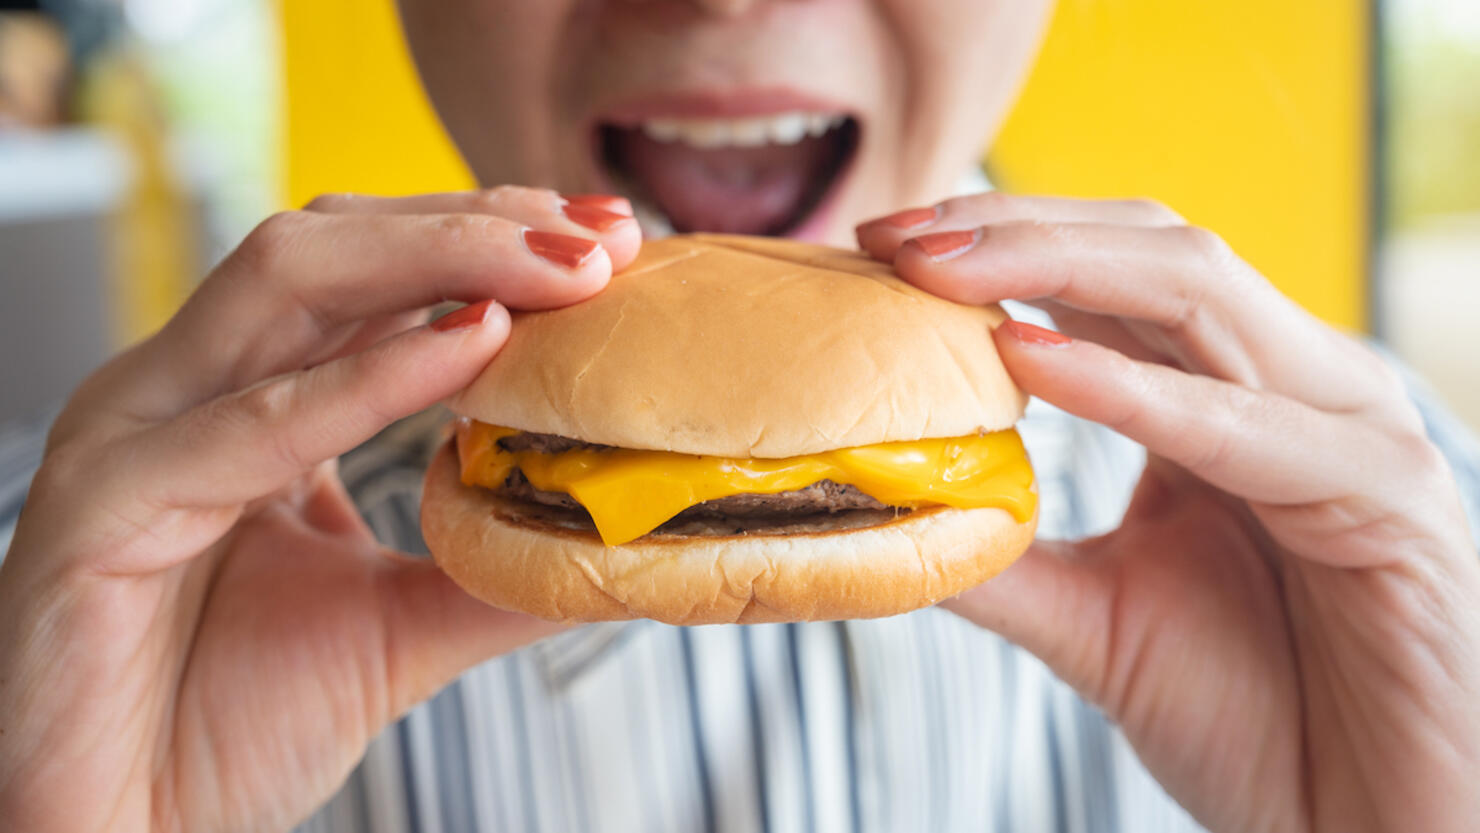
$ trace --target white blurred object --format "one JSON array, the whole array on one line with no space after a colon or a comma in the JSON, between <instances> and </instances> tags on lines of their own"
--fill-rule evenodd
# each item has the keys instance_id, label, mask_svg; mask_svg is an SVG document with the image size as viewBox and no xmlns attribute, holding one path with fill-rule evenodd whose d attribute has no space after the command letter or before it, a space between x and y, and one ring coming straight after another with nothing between
<instances>
[{"instance_id":1,"label":"white blurred object","mask_svg":"<svg viewBox=\"0 0 1480 833\"><path fill-rule=\"evenodd\" d=\"M1416 228L1393 233L1386 241L1382 257L1383 319L1389 341L1399 354L1426 378L1469 425L1480 431L1480 215L1436 219Z\"/></svg>"},{"instance_id":2,"label":"white blurred object","mask_svg":"<svg viewBox=\"0 0 1480 833\"><path fill-rule=\"evenodd\" d=\"M105 0L119 4L133 53L146 67L159 98L176 160L188 163L179 173L208 170L209 178L197 176L192 189L203 199L209 242L206 253L217 257L231 248L266 215L278 208L281 89L279 49L274 3L269 0Z\"/></svg>"},{"instance_id":3,"label":"white blurred object","mask_svg":"<svg viewBox=\"0 0 1480 833\"><path fill-rule=\"evenodd\" d=\"M134 170L120 142L99 131L73 130L0 134L0 354L8 358L0 364L0 422L58 403L112 350L114 342L109 285L110 223L132 184Z\"/></svg>"},{"instance_id":4,"label":"white blurred object","mask_svg":"<svg viewBox=\"0 0 1480 833\"><path fill-rule=\"evenodd\" d=\"M116 139L100 131L84 129L0 132L0 223L14 223L81 214L97 214L109 210L119 202L132 180L133 171L126 151Z\"/></svg>"},{"instance_id":5,"label":"white blurred object","mask_svg":"<svg viewBox=\"0 0 1480 833\"><path fill-rule=\"evenodd\" d=\"M166 43L182 41L198 30L210 7L230 5L222 0L124 0L123 5L125 20L134 31L146 40L158 43Z\"/></svg>"},{"instance_id":6,"label":"white blurred object","mask_svg":"<svg viewBox=\"0 0 1480 833\"><path fill-rule=\"evenodd\" d=\"M1474 41L1480 40L1480 4L1472 0L1390 0L1386 14L1401 25L1423 27L1447 33L1451 37Z\"/></svg>"}]
</instances>

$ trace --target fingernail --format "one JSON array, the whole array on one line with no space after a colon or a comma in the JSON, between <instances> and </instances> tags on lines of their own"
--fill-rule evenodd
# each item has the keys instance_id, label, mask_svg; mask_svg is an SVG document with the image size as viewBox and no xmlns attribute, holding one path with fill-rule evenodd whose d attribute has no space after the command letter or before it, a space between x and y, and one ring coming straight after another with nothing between
<instances>
[{"instance_id":1,"label":"fingernail","mask_svg":"<svg viewBox=\"0 0 1480 833\"><path fill-rule=\"evenodd\" d=\"M592 205L586 205L574 203L569 203L561 208L565 216L573 222L599 232L605 232L620 223L632 221L632 216L623 214Z\"/></svg>"},{"instance_id":2,"label":"fingernail","mask_svg":"<svg viewBox=\"0 0 1480 833\"><path fill-rule=\"evenodd\" d=\"M1001 328L1014 338L1023 343L1035 346L1052 347L1060 347L1071 343L1072 339L1058 332L1025 322L1013 320L1008 320L1002 324Z\"/></svg>"},{"instance_id":3,"label":"fingernail","mask_svg":"<svg viewBox=\"0 0 1480 833\"><path fill-rule=\"evenodd\" d=\"M979 240L979 230L963 230L929 234L913 238L905 244L915 244L935 262L945 262L957 257L973 248Z\"/></svg>"},{"instance_id":4,"label":"fingernail","mask_svg":"<svg viewBox=\"0 0 1480 833\"><path fill-rule=\"evenodd\" d=\"M561 195L565 202L572 205L596 207L628 216L634 216L631 204L626 198L615 195L603 194L577 194L575 195Z\"/></svg>"},{"instance_id":5,"label":"fingernail","mask_svg":"<svg viewBox=\"0 0 1480 833\"><path fill-rule=\"evenodd\" d=\"M575 269L591 258L600 247L596 241L574 236L530 229L525 229L522 234L524 242L529 251L539 257L557 265L570 269Z\"/></svg>"},{"instance_id":6,"label":"fingernail","mask_svg":"<svg viewBox=\"0 0 1480 833\"><path fill-rule=\"evenodd\" d=\"M486 321L493 302L492 300L486 300L459 308L445 315L430 324L431 328L438 332L446 332L467 329L482 325Z\"/></svg>"},{"instance_id":7,"label":"fingernail","mask_svg":"<svg viewBox=\"0 0 1480 833\"><path fill-rule=\"evenodd\" d=\"M939 216L939 209L935 207L904 210L873 221L898 229L907 230L922 228L935 222Z\"/></svg>"}]
</instances>

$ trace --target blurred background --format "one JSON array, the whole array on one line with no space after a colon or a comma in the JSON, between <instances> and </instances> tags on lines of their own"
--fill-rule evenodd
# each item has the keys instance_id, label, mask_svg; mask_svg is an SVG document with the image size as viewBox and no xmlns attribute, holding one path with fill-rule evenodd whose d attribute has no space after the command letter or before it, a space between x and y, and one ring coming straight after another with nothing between
<instances>
[{"instance_id":1,"label":"blurred background","mask_svg":"<svg viewBox=\"0 0 1480 833\"><path fill-rule=\"evenodd\" d=\"M999 188L1095 196L1153 196L1221 234L1296 300L1336 326L1373 335L1419 369L1464 419L1480 424L1480 215L1480 3L1475 0L1248 0L1238 3L1188 3L1183 0L1060 0L1042 58L1005 132L982 159ZM0 355L0 422L59 401L103 357L156 329L216 260L267 214L330 190L393 194L466 187L471 181L430 113L398 38L391 0L0 0Z\"/></svg>"}]
</instances>

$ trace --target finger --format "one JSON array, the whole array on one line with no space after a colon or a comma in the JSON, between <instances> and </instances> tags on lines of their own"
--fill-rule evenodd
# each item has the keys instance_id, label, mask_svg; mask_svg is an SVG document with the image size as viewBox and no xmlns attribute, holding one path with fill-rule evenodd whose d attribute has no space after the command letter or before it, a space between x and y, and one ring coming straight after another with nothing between
<instances>
[{"instance_id":1,"label":"finger","mask_svg":"<svg viewBox=\"0 0 1480 833\"><path fill-rule=\"evenodd\" d=\"M1183 220L1168 207L1150 200L1087 200L1063 198L1007 195L1001 192L987 192L947 200L927 208L911 209L865 222L856 228L856 235L861 248L877 259L892 263L899 247L909 239L931 233L965 230L1017 221L1037 221L1063 223L1102 223L1133 226L1158 226L1181 225Z\"/></svg>"},{"instance_id":2,"label":"finger","mask_svg":"<svg viewBox=\"0 0 1480 833\"><path fill-rule=\"evenodd\" d=\"M412 706L428 698L468 668L567 629L567 625L548 622L527 615L500 610L469 596L428 559L415 559L396 556L386 581L384 628L393 637L387 640L387 678L390 682L388 722Z\"/></svg>"},{"instance_id":3,"label":"finger","mask_svg":"<svg viewBox=\"0 0 1480 833\"><path fill-rule=\"evenodd\" d=\"M550 189L505 185L486 189L388 198L349 193L320 195L306 205L304 210L327 213L360 214L419 214L482 213L518 219L529 213L548 213L552 205L557 207L567 204L588 205L631 217L633 213L630 201L618 195L598 194L565 195Z\"/></svg>"},{"instance_id":4,"label":"finger","mask_svg":"<svg viewBox=\"0 0 1480 833\"><path fill-rule=\"evenodd\" d=\"M1158 342L1144 331L1144 325L1133 320L1094 314L1052 301L1039 301L1030 304L1049 314L1057 330L1073 337L1091 341L1108 347L1137 360L1163 364L1174 363L1172 347L1163 339ZM1158 343L1156 348L1149 343Z\"/></svg>"},{"instance_id":5,"label":"finger","mask_svg":"<svg viewBox=\"0 0 1480 833\"><path fill-rule=\"evenodd\" d=\"M1090 313L1130 319L1151 326L1140 331L1147 346L1164 350L1184 368L1250 387L1271 390L1326 410L1343 412L1391 404L1392 390L1377 358L1360 356L1361 349L1289 300L1234 255L1215 234L1183 226L1115 226L1095 224L1013 223L915 238L899 249L894 265L901 276L934 293L965 303L979 304L1003 300L1050 301Z\"/></svg>"},{"instance_id":6,"label":"finger","mask_svg":"<svg viewBox=\"0 0 1480 833\"><path fill-rule=\"evenodd\" d=\"M1101 690L1111 628L1105 627L1112 617L1112 574L1095 568L1093 561L1075 558L1076 544L1040 540L997 577L944 602L940 606L998 634L1043 660L1055 674L1091 699Z\"/></svg>"},{"instance_id":7,"label":"finger","mask_svg":"<svg viewBox=\"0 0 1480 833\"><path fill-rule=\"evenodd\" d=\"M1377 439L1362 434L1368 426L1327 414L1285 397L1134 360L1094 343L1075 340L1020 322L1008 322L994 333L1000 356L1013 378L1025 391L1078 416L1108 426L1224 491L1254 502L1279 505L1305 504L1346 497L1357 484L1372 481L1372 467L1388 463L1377 455L1352 455L1350 448L1369 448Z\"/></svg>"},{"instance_id":8,"label":"finger","mask_svg":"<svg viewBox=\"0 0 1480 833\"><path fill-rule=\"evenodd\" d=\"M490 301L464 308L428 326L409 331L362 352L304 371L283 375L194 407L169 421L151 426L89 453L85 478L71 478L73 502L99 506L98 523L74 531L77 542L57 549L92 572L114 575L146 575L168 568L207 549L236 522L244 505L274 492L323 461L339 456L395 421L425 408L469 384L506 340L510 323L507 311Z\"/></svg>"},{"instance_id":9,"label":"finger","mask_svg":"<svg viewBox=\"0 0 1480 833\"><path fill-rule=\"evenodd\" d=\"M145 344L148 364L174 387L174 399L154 406L169 416L195 403L308 365L349 328L368 318L412 311L446 299L469 301L491 298L505 306L524 309L563 306L589 297L608 282L612 265L604 248L593 240L532 230L514 221L484 215L346 216L300 212L278 216L259 227L190 300L162 332ZM137 379L124 379L119 393L126 396Z\"/></svg>"},{"instance_id":10,"label":"finger","mask_svg":"<svg viewBox=\"0 0 1480 833\"><path fill-rule=\"evenodd\" d=\"M307 370L280 376L196 407L170 421L149 429L130 440L127 460L107 459L100 464L99 480L116 487L126 482L143 503L161 511L235 506L273 492L317 464L352 449L394 421L424 409L466 386L486 365L509 335L509 316L501 306L486 302L466 307L430 325L406 332L360 353Z\"/></svg>"},{"instance_id":11,"label":"finger","mask_svg":"<svg viewBox=\"0 0 1480 833\"><path fill-rule=\"evenodd\" d=\"M360 352L392 336L428 322L430 311L423 309L373 317L343 328L339 338L330 340L322 346L317 354L305 358L305 366L310 367Z\"/></svg>"},{"instance_id":12,"label":"finger","mask_svg":"<svg viewBox=\"0 0 1480 833\"><path fill-rule=\"evenodd\" d=\"M350 194L324 195L310 202L305 210L332 214L483 214L502 217L535 228L598 239L608 251L615 269L621 270L635 258L641 242L630 202L621 196L598 194L563 195L551 190L507 185L489 189L391 198L381 198Z\"/></svg>"}]
</instances>

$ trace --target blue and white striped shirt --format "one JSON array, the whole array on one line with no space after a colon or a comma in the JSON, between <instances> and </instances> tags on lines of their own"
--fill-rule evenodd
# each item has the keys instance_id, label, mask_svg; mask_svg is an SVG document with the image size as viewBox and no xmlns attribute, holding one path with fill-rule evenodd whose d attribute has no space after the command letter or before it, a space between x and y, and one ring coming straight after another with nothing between
<instances>
[{"instance_id":1,"label":"blue and white striped shirt","mask_svg":"<svg viewBox=\"0 0 1480 833\"><path fill-rule=\"evenodd\" d=\"M1117 730L1031 656L944 610L929 609L888 619L826 623L678 628L646 621L588 625L478 667L381 734L337 796L299 828L304 833L429 833L471 831L776 831L864 831L1052 831L1066 833L1201 830L1148 774ZM1035 401L1020 427L1035 464L1042 497L1040 531L1045 537L1076 537L1106 531L1119 521L1145 452L1111 432ZM424 552L417 523L421 476L443 415L433 412L398 424L342 459L341 475L381 540L410 552ZM43 440L44 421L0 433L0 552L6 546ZM1413 390L1434 439L1456 468L1473 526L1480 517L1480 452L1471 436L1417 385Z\"/></svg>"}]
</instances>

